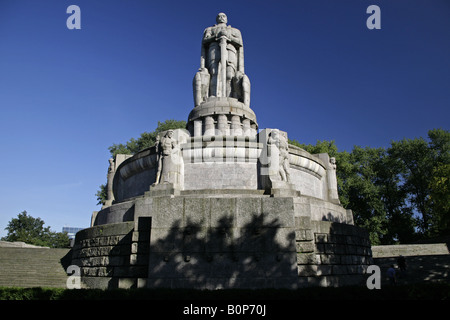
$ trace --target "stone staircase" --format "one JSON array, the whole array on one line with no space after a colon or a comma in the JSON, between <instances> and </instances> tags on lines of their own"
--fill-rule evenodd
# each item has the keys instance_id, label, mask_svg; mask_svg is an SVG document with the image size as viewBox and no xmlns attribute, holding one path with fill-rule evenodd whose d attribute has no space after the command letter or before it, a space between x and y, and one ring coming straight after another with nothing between
<instances>
[{"instance_id":1,"label":"stone staircase","mask_svg":"<svg viewBox=\"0 0 450 320\"><path fill-rule=\"evenodd\" d=\"M69 253L70 249L36 248L0 247L0 287L44 287L65 288L68 276L62 263L65 261L64 257Z\"/></svg>"},{"instance_id":2,"label":"stone staircase","mask_svg":"<svg viewBox=\"0 0 450 320\"><path fill-rule=\"evenodd\" d=\"M390 285L386 274L389 267L393 264L396 271L398 285L425 282L441 282L450 283L450 254L448 248L448 244L442 243L435 244L407 245L377 246L373 246L372 249L374 264L380 266L382 278L381 285ZM397 259L402 254L405 258L407 266L406 272L403 274L398 270Z\"/></svg>"}]
</instances>

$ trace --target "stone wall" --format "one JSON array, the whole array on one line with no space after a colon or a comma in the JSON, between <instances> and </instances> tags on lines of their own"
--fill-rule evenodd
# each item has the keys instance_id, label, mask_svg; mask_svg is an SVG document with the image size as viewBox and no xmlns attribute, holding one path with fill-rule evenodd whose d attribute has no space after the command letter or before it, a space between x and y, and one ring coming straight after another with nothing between
<instances>
[{"instance_id":1,"label":"stone wall","mask_svg":"<svg viewBox=\"0 0 450 320\"><path fill-rule=\"evenodd\" d=\"M143 197L119 205L124 212L131 212L128 217L134 221L94 226L77 233L73 264L80 265L84 283L93 287L154 287L214 289L223 288L293 288L315 285L330 286L360 283L366 267L370 262L370 245L367 233L353 225L328 221L315 221L310 218L312 214L320 205L317 199L306 197L272 197L260 194L224 194L218 195L193 192L185 196L152 196L148 193Z\"/></svg>"},{"instance_id":2,"label":"stone wall","mask_svg":"<svg viewBox=\"0 0 450 320\"><path fill-rule=\"evenodd\" d=\"M183 181L180 185L180 190L214 189L218 190L229 189L246 189L251 190L266 189L263 182L267 173L262 172L262 166L267 165L267 150L264 142L259 141L260 137L233 136L205 136L188 138L183 136L183 140L188 140L180 144L183 156L183 163L181 173ZM145 194L156 179L157 156L155 146L143 150L122 162L117 169L113 179L113 188L115 203L119 203ZM289 144L291 185L303 195L309 196L328 201L328 189L326 164L318 157L310 154L304 150Z\"/></svg>"},{"instance_id":3,"label":"stone wall","mask_svg":"<svg viewBox=\"0 0 450 320\"><path fill-rule=\"evenodd\" d=\"M76 235L75 244L73 248L72 259L72 264L80 266L81 276L84 284L89 287L102 288L119 288L136 287L138 279L147 277L147 268L150 222L144 220L140 220L135 229L135 222L128 222L111 224L93 227L79 231Z\"/></svg>"},{"instance_id":4,"label":"stone wall","mask_svg":"<svg viewBox=\"0 0 450 320\"><path fill-rule=\"evenodd\" d=\"M449 254L449 249L446 243L435 243L431 244L414 244L398 245L394 245L372 246L373 258L392 257L397 257L400 255L406 256L433 255L442 255Z\"/></svg>"},{"instance_id":5,"label":"stone wall","mask_svg":"<svg viewBox=\"0 0 450 320\"><path fill-rule=\"evenodd\" d=\"M258 189L257 163L233 163L185 163L185 190L208 189L247 189L254 190ZM202 183L198 183L201 179ZM207 179L203 179L204 176Z\"/></svg>"},{"instance_id":6,"label":"stone wall","mask_svg":"<svg viewBox=\"0 0 450 320\"><path fill-rule=\"evenodd\" d=\"M153 199L152 234L150 244L149 275L147 286L154 287L182 288L186 287L204 289L235 288L290 287L296 284L296 263L295 258L293 204L292 199L281 198L240 196L225 198L182 197L174 198L162 197Z\"/></svg>"},{"instance_id":7,"label":"stone wall","mask_svg":"<svg viewBox=\"0 0 450 320\"><path fill-rule=\"evenodd\" d=\"M355 226L345 224L326 221L312 221L307 217L297 217L296 220L297 229L296 234L296 244L298 255L298 262L299 282L300 286L318 285L325 286L357 285L362 284L365 280L364 276L367 266L373 263L369 238L366 231Z\"/></svg>"}]
</instances>

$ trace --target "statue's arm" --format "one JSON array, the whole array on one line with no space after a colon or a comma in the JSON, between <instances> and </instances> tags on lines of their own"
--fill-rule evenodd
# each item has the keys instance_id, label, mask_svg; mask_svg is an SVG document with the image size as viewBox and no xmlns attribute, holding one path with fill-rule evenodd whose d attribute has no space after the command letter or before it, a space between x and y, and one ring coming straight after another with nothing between
<instances>
[{"instance_id":1,"label":"statue's arm","mask_svg":"<svg viewBox=\"0 0 450 320\"><path fill-rule=\"evenodd\" d=\"M235 45L240 47L243 46L243 42L241 32L237 29L232 28L230 35L230 42Z\"/></svg>"},{"instance_id":2,"label":"statue's arm","mask_svg":"<svg viewBox=\"0 0 450 320\"><path fill-rule=\"evenodd\" d=\"M209 43L213 41L215 41L215 35L213 35L212 30L211 28L206 28L208 29L205 29L202 41L202 44L205 44Z\"/></svg>"}]
</instances>

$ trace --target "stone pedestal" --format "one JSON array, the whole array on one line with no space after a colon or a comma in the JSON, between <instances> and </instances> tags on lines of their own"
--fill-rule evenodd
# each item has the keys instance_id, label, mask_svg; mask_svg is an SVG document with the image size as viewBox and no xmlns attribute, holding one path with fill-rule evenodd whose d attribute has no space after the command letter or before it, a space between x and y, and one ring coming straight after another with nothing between
<instances>
[{"instance_id":1,"label":"stone pedestal","mask_svg":"<svg viewBox=\"0 0 450 320\"><path fill-rule=\"evenodd\" d=\"M169 196L180 195L180 189L175 187L173 183L160 183L162 184L153 185L149 188L151 189L146 193L146 195L153 196Z\"/></svg>"}]
</instances>

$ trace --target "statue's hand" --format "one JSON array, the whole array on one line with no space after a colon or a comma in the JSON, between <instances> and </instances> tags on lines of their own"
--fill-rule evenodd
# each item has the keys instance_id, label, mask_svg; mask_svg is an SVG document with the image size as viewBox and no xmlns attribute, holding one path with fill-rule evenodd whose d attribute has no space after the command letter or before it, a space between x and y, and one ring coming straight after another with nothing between
<instances>
[{"instance_id":1,"label":"statue's hand","mask_svg":"<svg viewBox=\"0 0 450 320\"><path fill-rule=\"evenodd\" d=\"M216 39L218 42L221 42L223 38L226 42L229 42L230 39L227 37L223 35L221 36Z\"/></svg>"}]
</instances>

